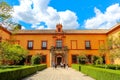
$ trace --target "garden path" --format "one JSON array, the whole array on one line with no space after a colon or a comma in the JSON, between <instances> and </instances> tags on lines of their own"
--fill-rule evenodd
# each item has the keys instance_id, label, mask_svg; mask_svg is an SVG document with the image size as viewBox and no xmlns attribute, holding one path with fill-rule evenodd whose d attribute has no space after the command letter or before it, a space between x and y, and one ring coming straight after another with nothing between
<instances>
[{"instance_id":1,"label":"garden path","mask_svg":"<svg viewBox=\"0 0 120 80\"><path fill-rule=\"evenodd\" d=\"M26 78L22 79L23 80L96 80L82 73L71 68L63 69L65 68L55 68L57 69L53 68L48 68L42 71L39 71L36 73Z\"/></svg>"}]
</instances>

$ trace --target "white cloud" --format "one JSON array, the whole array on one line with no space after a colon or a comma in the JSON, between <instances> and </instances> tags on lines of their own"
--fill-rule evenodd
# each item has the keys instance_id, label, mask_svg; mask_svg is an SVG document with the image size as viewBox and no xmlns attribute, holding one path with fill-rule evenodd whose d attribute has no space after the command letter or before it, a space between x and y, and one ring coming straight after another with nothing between
<instances>
[{"instance_id":1,"label":"white cloud","mask_svg":"<svg viewBox=\"0 0 120 80\"><path fill-rule=\"evenodd\" d=\"M108 29L112 27L114 25L119 21L120 21L120 5L119 4L116 4L109 6L103 14L99 9L98 10L95 6L94 11L96 14L96 16L89 19L85 20L84 26L86 27L84 28L91 29Z\"/></svg>"},{"instance_id":2,"label":"white cloud","mask_svg":"<svg viewBox=\"0 0 120 80\"><path fill-rule=\"evenodd\" d=\"M43 26L45 25L37 25L40 24L42 22L46 23L44 24L47 25L49 29L51 29L55 28L57 23L61 23L63 24L63 28L72 29L76 29L79 25L79 23L77 21L77 17L75 13L69 10L64 11L60 11L60 12L53 8L54 7L48 6L48 5L50 1L51 0L18 0L20 1L20 5L17 5L13 6L14 10L13 17L16 19L14 20L22 21L33 25L30 27L35 28L44 28ZM41 26L43 27L40 27Z\"/></svg>"},{"instance_id":3,"label":"white cloud","mask_svg":"<svg viewBox=\"0 0 120 80\"><path fill-rule=\"evenodd\" d=\"M26 29L23 25L22 27L22 30Z\"/></svg>"},{"instance_id":4,"label":"white cloud","mask_svg":"<svg viewBox=\"0 0 120 80\"><path fill-rule=\"evenodd\" d=\"M38 27L36 28L38 29L45 29L44 26L40 26Z\"/></svg>"},{"instance_id":5,"label":"white cloud","mask_svg":"<svg viewBox=\"0 0 120 80\"><path fill-rule=\"evenodd\" d=\"M62 22L65 27L64 27L66 30L68 25L69 27L69 29L76 29L78 25L79 25L77 21L77 17L75 13L70 11L71 10L67 10L63 12L59 12L61 24Z\"/></svg>"}]
</instances>

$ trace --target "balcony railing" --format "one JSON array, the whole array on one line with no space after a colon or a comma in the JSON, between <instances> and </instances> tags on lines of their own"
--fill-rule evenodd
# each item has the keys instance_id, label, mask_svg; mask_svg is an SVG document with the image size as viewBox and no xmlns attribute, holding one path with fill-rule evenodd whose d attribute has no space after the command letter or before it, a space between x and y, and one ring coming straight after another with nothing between
<instances>
[{"instance_id":1,"label":"balcony railing","mask_svg":"<svg viewBox=\"0 0 120 80\"><path fill-rule=\"evenodd\" d=\"M51 46L50 51L68 51L68 47L67 46L61 47L59 47Z\"/></svg>"}]
</instances>

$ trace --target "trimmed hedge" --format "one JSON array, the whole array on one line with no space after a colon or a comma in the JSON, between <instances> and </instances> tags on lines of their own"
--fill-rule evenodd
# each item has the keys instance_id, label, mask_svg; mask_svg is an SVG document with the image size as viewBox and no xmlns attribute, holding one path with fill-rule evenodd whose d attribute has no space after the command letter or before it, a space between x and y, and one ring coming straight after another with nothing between
<instances>
[{"instance_id":1,"label":"trimmed hedge","mask_svg":"<svg viewBox=\"0 0 120 80\"><path fill-rule=\"evenodd\" d=\"M37 71L40 71L47 68L47 65L43 64L39 65L34 66L37 68Z\"/></svg>"},{"instance_id":2,"label":"trimmed hedge","mask_svg":"<svg viewBox=\"0 0 120 80\"><path fill-rule=\"evenodd\" d=\"M77 70L78 71L82 71L80 70L79 70L79 66L80 68L82 67L77 64L72 64L71 68L72 66L72 68Z\"/></svg>"},{"instance_id":3,"label":"trimmed hedge","mask_svg":"<svg viewBox=\"0 0 120 80\"><path fill-rule=\"evenodd\" d=\"M120 80L120 71L116 70L105 69L92 67L90 66L82 66L81 68L81 72L82 72L96 79L97 80Z\"/></svg>"},{"instance_id":4,"label":"trimmed hedge","mask_svg":"<svg viewBox=\"0 0 120 80\"><path fill-rule=\"evenodd\" d=\"M95 67L104 68L116 70L120 70L120 65L94 65Z\"/></svg>"},{"instance_id":5,"label":"trimmed hedge","mask_svg":"<svg viewBox=\"0 0 120 80\"><path fill-rule=\"evenodd\" d=\"M83 65L80 67L81 69L80 68L81 72L90 76L97 80L120 80L120 71L119 70L115 70L107 69L99 68L91 66L87 66ZM71 67L74 67L76 69L74 65ZM78 66L79 68L79 65Z\"/></svg>"},{"instance_id":6,"label":"trimmed hedge","mask_svg":"<svg viewBox=\"0 0 120 80\"><path fill-rule=\"evenodd\" d=\"M11 69L5 70L0 72L0 80L21 80L22 78L32 74L36 72L44 69L47 68L47 65L43 64L39 65L31 66L24 66L20 68Z\"/></svg>"}]
</instances>

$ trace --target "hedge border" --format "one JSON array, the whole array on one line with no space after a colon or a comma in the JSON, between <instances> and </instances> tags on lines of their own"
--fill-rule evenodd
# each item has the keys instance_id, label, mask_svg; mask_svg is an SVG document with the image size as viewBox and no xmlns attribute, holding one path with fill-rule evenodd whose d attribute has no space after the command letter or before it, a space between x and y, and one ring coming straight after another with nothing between
<instances>
[{"instance_id":1,"label":"hedge border","mask_svg":"<svg viewBox=\"0 0 120 80\"><path fill-rule=\"evenodd\" d=\"M74 64L76 65L72 65L72 68L77 69L75 70L80 70L82 73L87 74L87 75L92 77L97 80L120 80L120 70L116 70L106 69L94 67L92 66L80 65ZM80 68L81 69L79 69L79 68Z\"/></svg>"},{"instance_id":2,"label":"hedge border","mask_svg":"<svg viewBox=\"0 0 120 80\"><path fill-rule=\"evenodd\" d=\"M20 80L25 77L32 74L38 72L36 71L40 71L48 67L47 66L46 64L41 64L41 65L27 66L19 68L13 69L12 69L5 71L0 72L0 80Z\"/></svg>"}]
</instances>

